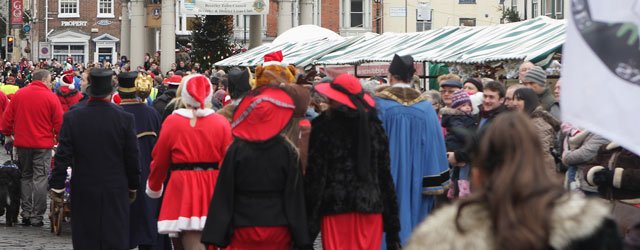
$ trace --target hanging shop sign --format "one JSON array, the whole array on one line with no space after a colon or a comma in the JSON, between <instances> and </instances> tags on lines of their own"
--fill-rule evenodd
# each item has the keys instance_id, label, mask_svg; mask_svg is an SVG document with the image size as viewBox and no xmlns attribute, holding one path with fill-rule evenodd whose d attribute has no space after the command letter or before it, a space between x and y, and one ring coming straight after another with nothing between
<instances>
[{"instance_id":1,"label":"hanging shop sign","mask_svg":"<svg viewBox=\"0 0 640 250\"><path fill-rule=\"evenodd\" d=\"M269 11L269 0L183 0L182 3L181 10L184 14L191 15L266 15Z\"/></svg>"}]
</instances>

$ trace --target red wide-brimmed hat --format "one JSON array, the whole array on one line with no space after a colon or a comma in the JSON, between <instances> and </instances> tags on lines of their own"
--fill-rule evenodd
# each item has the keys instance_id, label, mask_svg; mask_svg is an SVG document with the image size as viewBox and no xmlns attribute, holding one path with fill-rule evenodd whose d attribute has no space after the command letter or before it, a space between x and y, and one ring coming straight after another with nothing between
<instances>
[{"instance_id":1,"label":"red wide-brimmed hat","mask_svg":"<svg viewBox=\"0 0 640 250\"><path fill-rule=\"evenodd\" d=\"M351 75L347 74L342 74L337 77L330 83L318 83L314 88L320 93L331 99L347 106L352 109L357 109L356 105L355 105L351 99L352 95L356 95L363 94L363 100L371 107L375 107L375 102L373 98L368 94L363 92L362 86L357 78Z\"/></svg>"},{"instance_id":2,"label":"red wide-brimmed hat","mask_svg":"<svg viewBox=\"0 0 640 250\"><path fill-rule=\"evenodd\" d=\"M239 103L234 113L232 123L232 134L236 137L248 141L256 142L268 140L279 134L286 126L292 118L295 107L293 100L284 90L274 87L265 87L249 94Z\"/></svg>"}]
</instances>

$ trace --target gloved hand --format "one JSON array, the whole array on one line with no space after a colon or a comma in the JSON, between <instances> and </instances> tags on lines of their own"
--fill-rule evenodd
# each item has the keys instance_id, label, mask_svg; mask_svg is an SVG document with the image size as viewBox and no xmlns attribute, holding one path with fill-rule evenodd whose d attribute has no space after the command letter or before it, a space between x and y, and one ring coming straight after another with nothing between
<instances>
[{"instance_id":1,"label":"gloved hand","mask_svg":"<svg viewBox=\"0 0 640 250\"><path fill-rule=\"evenodd\" d=\"M49 191L49 195L52 201L57 202L63 202L64 200L64 189L58 190L52 189Z\"/></svg>"},{"instance_id":2,"label":"gloved hand","mask_svg":"<svg viewBox=\"0 0 640 250\"><path fill-rule=\"evenodd\" d=\"M593 182L596 186L603 187L612 187L613 185L613 172L606 168L594 173Z\"/></svg>"},{"instance_id":3,"label":"gloved hand","mask_svg":"<svg viewBox=\"0 0 640 250\"><path fill-rule=\"evenodd\" d=\"M129 202L132 203L134 202L137 196L137 190L129 190Z\"/></svg>"}]
</instances>

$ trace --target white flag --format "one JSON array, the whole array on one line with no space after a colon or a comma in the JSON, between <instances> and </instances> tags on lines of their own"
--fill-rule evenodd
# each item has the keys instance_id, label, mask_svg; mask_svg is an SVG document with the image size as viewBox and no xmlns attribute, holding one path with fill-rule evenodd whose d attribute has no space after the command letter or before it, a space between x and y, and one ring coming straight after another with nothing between
<instances>
[{"instance_id":1,"label":"white flag","mask_svg":"<svg viewBox=\"0 0 640 250\"><path fill-rule=\"evenodd\" d=\"M584 128L619 144L635 153L640 155L640 42L638 28L640 24L640 0L616 0L614 5L611 1L591 0L572 0L566 29L567 35L563 53L563 69L561 100L562 116L564 120L576 126Z\"/></svg>"}]
</instances>

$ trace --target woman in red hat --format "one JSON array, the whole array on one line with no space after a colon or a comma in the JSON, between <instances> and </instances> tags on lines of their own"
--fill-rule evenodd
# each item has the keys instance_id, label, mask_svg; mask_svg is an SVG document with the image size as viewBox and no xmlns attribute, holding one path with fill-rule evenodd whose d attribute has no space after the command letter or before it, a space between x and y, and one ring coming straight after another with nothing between
<instances>
[{"instance_id":1,"label":"woman in red hat","mask_svg":"<svg viewBox=\"0 0 640 250\"><path fill-rule=\"evenodd\" d=\"M390 171L389 144L381 122L377 117L373 98L364 92L359 80L352 75L342 74L330 83L320 83L315 86L315 90L330 99L329 109L313 120L310 141L308 163L305 178L305 196L309 220L309 228L312 238L322 231L323 250L345 249L356 250L380 250L384 231L388 249L399 249L399 234L400 229L395 189Z\"/></svg>"},{"instance_id":2,"label":"woman in red hat","mask_svg":"<svg viewBox=\"0 0 640 250\"><path fill-rule=\"evenodd\" d=\"M151 170L147 184L146 193L152 198L158 198L164 194L158 221L158 231L162 234L168 234L172 237L179 237L185 249L206 249L200 242L201 232L207 219L208 207L215 187L219 166L231 141L231 128L229 123L223 116L216 114L210 107L213 90L212 86L207 77L196 74L184 78L181 100L187 108L176 109L164 122L157 142L152 152ZM170 171L170 175L166 188L163 183Z\"/></svg>"},{"instance_id":3,"label":"woman in red hat","mask_svg":"<svg viewBox=\"0 0 640 250\"><path fill-rule=\"evenodd\" d=\"M265 86L248 93L238 105L234 113L232 125L235 139L228 150L223 163L210 207L202 238L203 243L232 250L249 249L274 250L291 249L295 247L306 249L312 246L307 229L303 185L297 149L283 134L284 128L289 125L295 108L292 98L283 90L277 87Z\"/></svg>"}]
</instances>

